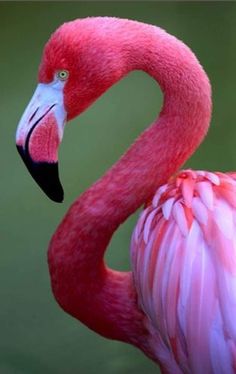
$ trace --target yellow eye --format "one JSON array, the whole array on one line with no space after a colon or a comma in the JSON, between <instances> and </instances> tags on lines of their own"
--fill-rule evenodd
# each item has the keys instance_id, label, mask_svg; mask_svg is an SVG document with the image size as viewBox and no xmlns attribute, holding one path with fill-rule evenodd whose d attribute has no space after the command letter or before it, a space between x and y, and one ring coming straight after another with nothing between
<instances>
[{"instance_id":1,"label":"yellow eye","mask_svg":"<svg viewBox=\"0 0 236 374\"><path fill-rule=\"evenodd\" d=\"M68 80L67 79L69 75L69 72L66 70L61 70L57 72L57 78L61 80L62 81Z\"/></svg>"}]
</instances>

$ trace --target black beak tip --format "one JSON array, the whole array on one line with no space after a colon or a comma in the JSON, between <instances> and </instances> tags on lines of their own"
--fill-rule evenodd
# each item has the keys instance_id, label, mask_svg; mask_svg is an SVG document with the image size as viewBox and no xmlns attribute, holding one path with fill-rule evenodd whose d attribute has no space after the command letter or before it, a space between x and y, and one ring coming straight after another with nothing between
<instances>
[{"instance_id":1,"label":"black beak tip","mask_svg":"<svg viewBox=\"0 0 236 374\"><path fill-rule=\"evenodd\" d=\"M23 148L23 147L17 145L17 149L27 168L31 175L39 186L50 199L55 202L59 203L63 202L64 196L64 192L62 186L60 182L58 168L58 163L56 162L51 163L43 162L34 162Z\"/></svg>"},{"instance_id":2,"label":"black beak tip","mask_svg":"<svg viewBox=\"0 0 236 374\"><path fill-rule=\"evenodd\" d=\"M54 185L54 186L53 190L48 188L48 186L45 188L42 187L44 186L40 186L47 196L53 201L58 203L62 203L64 199L64 193L63 189L59 180L58 179L57 186ZM48 164L51 166L52 166L52 164Z\"/></svg>"}]
</instances>

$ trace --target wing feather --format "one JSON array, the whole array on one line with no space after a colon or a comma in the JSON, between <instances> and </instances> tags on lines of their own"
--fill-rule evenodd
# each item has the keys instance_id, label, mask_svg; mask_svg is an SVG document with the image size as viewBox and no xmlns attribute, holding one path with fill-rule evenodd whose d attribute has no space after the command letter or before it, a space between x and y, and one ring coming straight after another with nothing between
<instances>
[{"instance_id":1,"label":"wing feather","mask_svg":"<svg viewBox=\"0 0 236 374\"><path fill-rule=\"evenodd\" d=\"M154 198L152 204L145 209L145 219L141 218L138 222L132 239L131 252L134 277L140 304L150 321L150 328L156 331L162 342L162 349L156 353L164 368L163 351L163 346L167 356L172 357L180 372L188 374L236 374L236 187L235 174L229 174L202 172L193 172L188 170L179 174L166 185L161 187Z\"/></svg>"}]
</instances>

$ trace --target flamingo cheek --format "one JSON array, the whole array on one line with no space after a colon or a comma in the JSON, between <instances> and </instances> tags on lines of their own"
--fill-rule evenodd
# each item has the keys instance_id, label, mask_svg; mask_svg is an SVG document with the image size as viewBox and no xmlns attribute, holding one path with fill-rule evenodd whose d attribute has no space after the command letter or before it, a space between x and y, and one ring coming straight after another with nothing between
<instances>
[{"instance_id":1,"label":"flamingo cheek","mask_svg":"<svg viewBox=\"0 0 236 374\"><path fill-rule=\"evenodd\" d=\"M60 141L58 129L58 125L55 117L53 113L51 113L45 117L42 122L41 122L36 126L31 135L29 141L29 152L31 159L35 162L39 162L56 163L58 160L58 149Z\"/></svg>"}]
</instances>

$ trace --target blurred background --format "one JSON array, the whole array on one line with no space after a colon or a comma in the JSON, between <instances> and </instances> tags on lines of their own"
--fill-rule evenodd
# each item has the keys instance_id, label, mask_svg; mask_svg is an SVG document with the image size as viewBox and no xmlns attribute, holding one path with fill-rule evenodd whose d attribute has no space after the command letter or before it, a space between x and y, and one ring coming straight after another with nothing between
<instances>
[{"instance_id":1,"label":"blurred background","mask_svg":"<svg viewBox=\"0 0 236 374\"><path fill-rule=\"evenodd\" d=\"M121 343L107 340L97 335L63 312L55 302L51 292L46 257L47 246L53 232L74 199L109 168L148 124L152 122L161 107L162 95L153 80L141 72L134 72L116 85L100 99L86 112L67 126L60 150L60 172L65 192L65 202L59 205L48 200L31 178L16 151L14 140L16 125L36 86L38 65L43 47L49 36L61 23L75 18L100 15L124 17L159 25L187 43L197 55L208 74L212 83L214 108L211 128L204 143L187 164L190 168L218 170L236 170L235 88L236 82L236 2L223 2L96 2L12 2L0 2L0 81L1 87L0 106L1 198L0 229L1 246L0 259L0 333L0 374L54 374L95 373L99 371L105 374L157 373L157 367L135 348ZM128 220L115 235L107 255L108 264L117 269L129 270L129 240L137 215Z\"/></svg>"}]
</instances>

